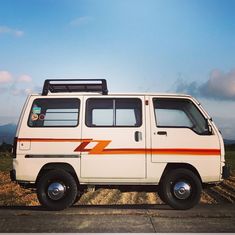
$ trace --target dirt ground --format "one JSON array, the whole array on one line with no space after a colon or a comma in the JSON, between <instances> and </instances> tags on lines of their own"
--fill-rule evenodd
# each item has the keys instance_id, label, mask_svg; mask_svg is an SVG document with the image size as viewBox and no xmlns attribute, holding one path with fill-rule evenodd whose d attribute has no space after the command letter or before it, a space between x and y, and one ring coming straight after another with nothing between
<instances>
[{"instance_id":1,"label":"dirt ground","mask_svg":"<svg viewBox=\"0 0 235 235\"><path fill-rule=\"evenodd\" d=\"M160 199L156 193L148 192L150 193L142 192L123 192L123 193L116 189L99 189L93 192L88 192L84 193L76 205L108 205L131 204L164 204ZM18 185L10 181L9 172L0 172L0 206L34 206L39 205L37 198L36 193L28 189L23 189ZM232 176L218 185L204 190L202 194L200 203L207 204L235 203L235 172L233 172Z\"/></svg>"}]
</instances>

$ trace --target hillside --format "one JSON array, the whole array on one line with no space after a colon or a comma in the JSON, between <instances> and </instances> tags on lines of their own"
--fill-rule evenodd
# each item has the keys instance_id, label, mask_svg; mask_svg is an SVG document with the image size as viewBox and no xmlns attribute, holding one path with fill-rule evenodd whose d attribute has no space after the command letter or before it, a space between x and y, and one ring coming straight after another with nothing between
<instances>
[{"instance_id":1,"label":"hillside","mask_svg":"<svg viewBox=\"0 0 235 235\"><path fill-rule=\"evenodd\" d=\"M13 142L14 137L15 135L16 129L16 125L14 124L8 124L0 126L0 143L6 142L4 143L12 144Z\"/></svg>"},{"instance_id":2,"label":"hillside","mask_svg":"<svg viewBox=\"0 0 235 235\"><path fill-rule=\"evenodd\" d=\"M0 125L0 144L4 142L10 144L12 144L15 136L16 128L16 124L7 124L5 125ZM229 150L234 150L235 148L234 149L235 144L235 140L224 139L224 142L226 146L229 146Z\"/></svg>"},{"instance_id":3,"label":"hillside","mask_svg":"<svg viewBox=\"0 0 235 235\"><path fill-rule=\"evenodd\" d=\"M225 145L235 145L235 140L231 140L225 139L224 140Z\"/></svg>"}]
</instances>

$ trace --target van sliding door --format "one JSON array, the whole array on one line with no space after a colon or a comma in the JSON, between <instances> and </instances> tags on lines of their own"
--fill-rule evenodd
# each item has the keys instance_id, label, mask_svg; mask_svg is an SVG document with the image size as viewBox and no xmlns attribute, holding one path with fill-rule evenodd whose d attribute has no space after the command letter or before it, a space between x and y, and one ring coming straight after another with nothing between
<instances>
[{"instance_id":1,"label":"van sliding door","mask_svg":"<svg viewBox=\"0 0 235 235\"><path fill-rule=\"evenodd\" d=\"M84 141L81 145L79 150L81 151L81 178L94 178L101 182L110 179L132 179L145 178L146 173L145 168L146 161L145 158L145 117L143 114L143 109L144 97L140 96L136 97L110 97L112 96L90 97L84 97L84 102L86 106L84 114L84 118L85 122L82 128L82 138Z\"/></svg>"}]
</instances>

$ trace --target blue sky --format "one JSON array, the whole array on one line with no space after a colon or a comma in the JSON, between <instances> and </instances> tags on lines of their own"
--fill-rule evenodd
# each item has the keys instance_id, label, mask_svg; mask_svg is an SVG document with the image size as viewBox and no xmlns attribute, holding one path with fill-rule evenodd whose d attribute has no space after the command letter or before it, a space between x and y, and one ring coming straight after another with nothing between
<instances>
[{"instance_id":1,"label":"blue sky","mask_svg":"<svg viewBox=\"0 0 235 235\"><path fill-rule=\"evenodd\" d=\"M0 124L9 121L15 121L19 114L27 94L32 91L37 91L41 89L44 79L49 77L68 78L107 78L109 90L115 92L141 91L162 92L182 92L192 94L200 100L221 129L225 138L235 138L235 1L231 0L222 1L218 0L161 0L88 0L84 1L76 0L35 0L31 1L25 0L0 0Z\"/></svg>"}]
</instances>

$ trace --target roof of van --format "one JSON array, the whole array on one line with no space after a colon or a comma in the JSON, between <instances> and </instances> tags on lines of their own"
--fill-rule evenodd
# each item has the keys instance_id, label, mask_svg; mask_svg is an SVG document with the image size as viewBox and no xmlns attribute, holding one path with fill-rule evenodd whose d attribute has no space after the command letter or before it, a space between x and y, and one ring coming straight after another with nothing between
<instances>
[{"instance_id":1,"label":"roof of van","mask_svg":"<svg viewBox=\"0 0 235 235\"><path fill-rule=\"evenodd\" d=\"M109 93L106 95L101 94L97 92L64 92L50 93L50 92L46 95L49 96L105 96L103 97L108 96L168 96L192 97L191 95L180 93L167 93L149 92L121 92ZM35 96L41 96L45 97L45 96L39 93L33 93L30 95Z\"/></svg>"},{"instance_id":2,"label":"roof of van","mask_svg":"<svg viewBox=\"0 0 235 235\"><path fill-rule=\"evenodd\" d=\"M189 95L184 94L162 93L158 93L138 92L134 92L114 93L110 93L108 92L107 81L104 79L46 79L44 83L44 84L41 95L44 96L49 96L47 95L56 96L73 96L94 95L123 96L133 96L138 95L142 96L151 95L165 96L192 97Z\"/></svg>"}]
</instances>

